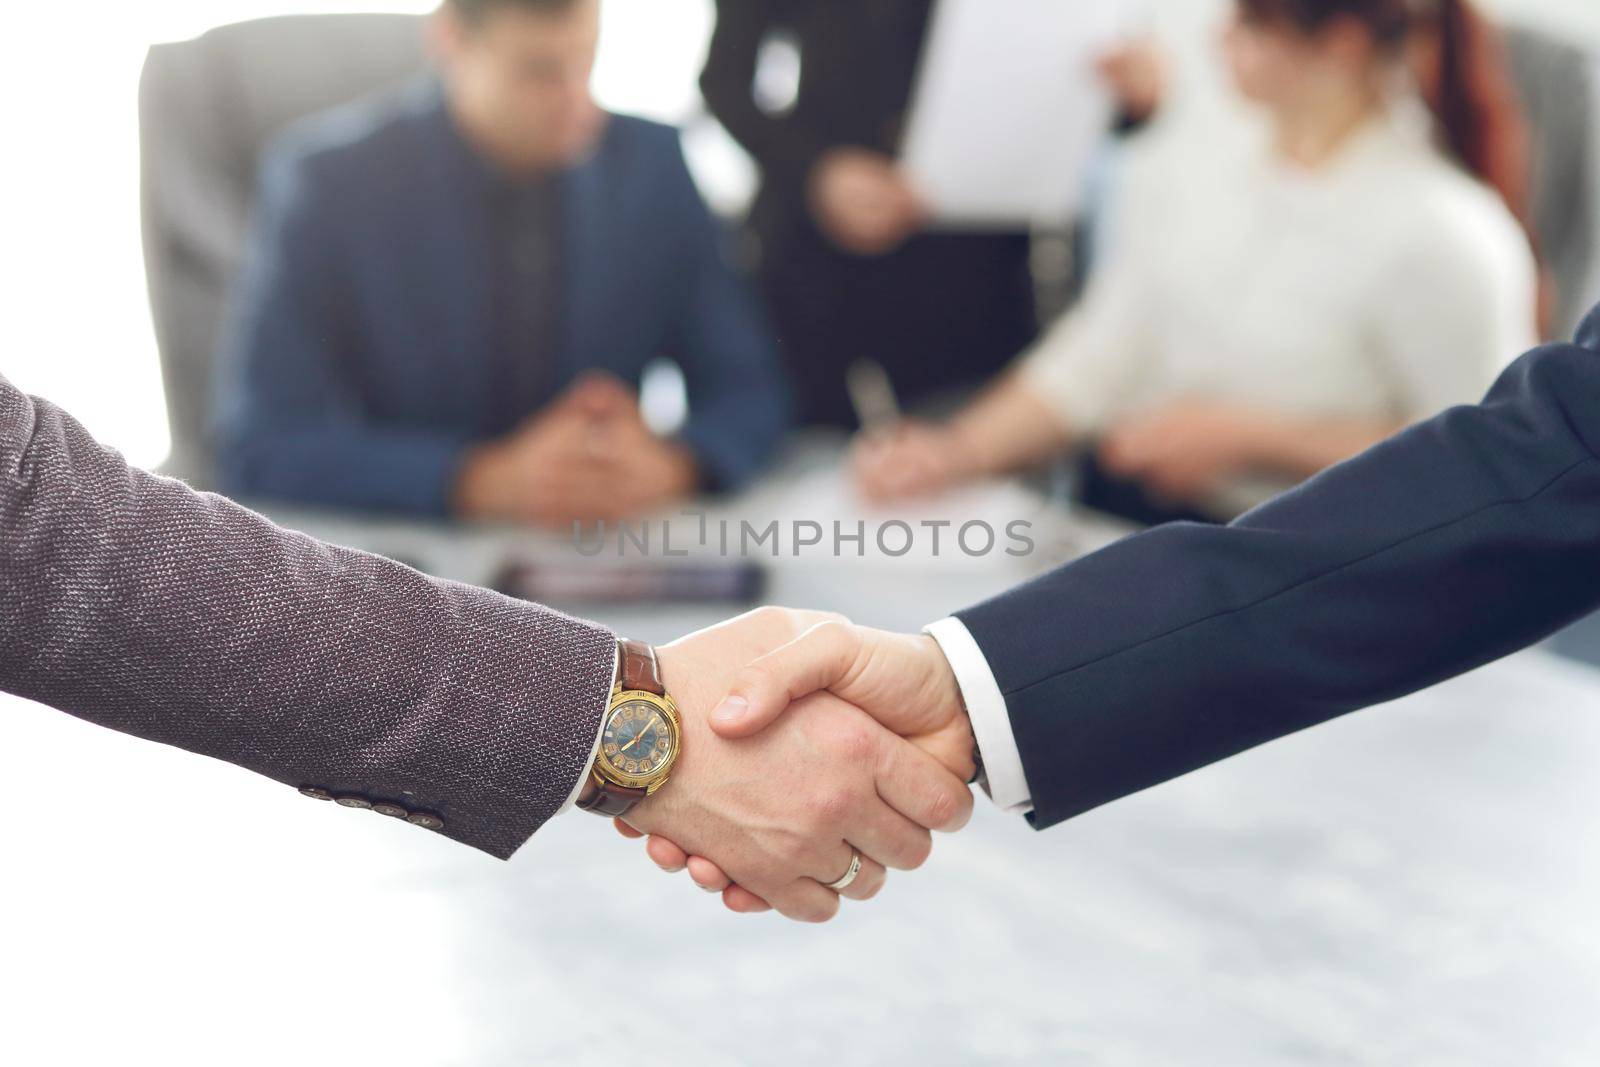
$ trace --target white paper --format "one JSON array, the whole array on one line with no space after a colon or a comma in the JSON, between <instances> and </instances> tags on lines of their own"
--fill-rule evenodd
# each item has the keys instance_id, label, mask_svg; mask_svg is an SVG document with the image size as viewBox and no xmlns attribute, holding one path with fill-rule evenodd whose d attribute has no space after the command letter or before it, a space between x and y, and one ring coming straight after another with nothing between
<instances>
[{"instance_id":1,"label":"white paper","mask_svg":"<svg viewBox=\"0 0 1600 1067\"><path fill-rule=\"evenodd\" d=\"M1097 58L1119 38L1126 14L1120 0L940 0L936 7L904 143L903 164L933 211L935 227L1022 228L1066 222L1078 212L1091 162L1109 127L1113 103L1095 68Z\"/></svg>"}]
</instances>

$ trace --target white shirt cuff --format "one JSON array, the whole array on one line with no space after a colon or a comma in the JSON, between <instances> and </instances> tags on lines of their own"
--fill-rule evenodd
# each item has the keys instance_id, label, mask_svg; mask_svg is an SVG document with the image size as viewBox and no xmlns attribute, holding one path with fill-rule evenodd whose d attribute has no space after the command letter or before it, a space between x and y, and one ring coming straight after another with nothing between
<instances>
[{"instance_id":1,"label":"white shirt cuff","mask_svg":"<svg viewBox=\"0 0 1600 1067\"><path fill-rule=\"evenodd\" d=\"M585 784L590 775L590 771L598 754L606 719L606 711L609 706L610 689L607 691L607 703L601 710L595 732L595 739L590 756L563 806L557 811L558 816L574 809ZM614 651L612 678L616 678L619 667L620 650Z\"/></svg>"},{"instance_id":2,"label":"white shirt cuff","mask_svg":"<svg viewBox=\"0 0 1600 1067\"><path fill-rule=\"evenodd\" d=\"M984 768L984 787L995 804L1006 812L1027 813L1033 809L1030 791L1004 697L980 647L960 620L951 616L930 625L923 630L936 641L954 673L963 698Z\"/></svg>"}]
</instances>

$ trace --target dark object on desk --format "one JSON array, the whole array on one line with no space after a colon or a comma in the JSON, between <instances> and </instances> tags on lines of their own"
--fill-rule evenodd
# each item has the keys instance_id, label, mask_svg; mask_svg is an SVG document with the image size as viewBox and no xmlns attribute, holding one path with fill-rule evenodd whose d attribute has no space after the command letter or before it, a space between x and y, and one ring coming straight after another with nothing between
<instances>
[{"instance_id":1,"label":"dark object on desk","mask_svg":"<svg viewBox=\"0 0 1600 1067\"><path fill-rule=\"evenodd\" d=\"M544 563L510 563L493 583L496 590L514 598L538 603L626 605L653 604L751 604L761 600L767 584L767 573L755 562L734 562L669 565L641 562L566 564Z\"/></svg>"}]
</instances>

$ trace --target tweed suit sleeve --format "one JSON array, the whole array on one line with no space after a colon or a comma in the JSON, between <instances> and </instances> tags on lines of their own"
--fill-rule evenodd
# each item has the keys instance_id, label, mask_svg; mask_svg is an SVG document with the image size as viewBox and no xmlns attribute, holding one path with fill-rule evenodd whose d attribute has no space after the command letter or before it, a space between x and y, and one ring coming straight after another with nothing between
<instances>
[{"instance_id":1,"label":"tweed suit sleeve","mask_svg":"<svg viewBox=\"0 0 1600 1067\"><path fill-rule=\"evenodd\" d=\"M506 859L561 807L587 764L612 679L614 638L601 628L484 590L432 579L383 558L327 545L286 530L227 500L130 467L57 407L26 396L0 377L0 689L107 727L230 762L294 787L313 786L439 816L446 836Z\"/></svg>"}]
</instances>

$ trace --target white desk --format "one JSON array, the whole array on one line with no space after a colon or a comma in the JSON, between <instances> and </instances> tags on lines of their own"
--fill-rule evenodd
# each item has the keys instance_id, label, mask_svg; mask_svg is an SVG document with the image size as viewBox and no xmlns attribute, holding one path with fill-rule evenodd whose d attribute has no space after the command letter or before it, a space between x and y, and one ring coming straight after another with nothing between
<instances>
[{"instance_id":1,"label":"white desk","mask_svg":"<svg viewBox=\"0 0 1600 1067\"><path fill-rule=\"evenodd\" d=\"M1307 732L1039 834L982 806L970 832L943 840L925 871L894 876L881 898L820 929L729 915L682 876L665 877L600 821L576 814L556 821L507 865L405 827L309 804L278 784L0 697L0 777L10 801L0 989L0 1062L34 1065L156 1062L171 1065L338 1063L564 1065L604 1056L675 1065L962 1063L1129 1065L1379 1064L1589 1067L1600 1059L1600 687L1590 671L1532 652L1420 696ZM782 566L775 598L849 609L869 622L910 627L993 590L1015 575L956 565L939 584L882 567ZM376 547L486 566L485 543L389 527L365 531ZM707 619L685 608L607 620L648 638L664 638ZM623 947L640 959L633 992L621 995L603 951Z\"/></svg>"}]
</instances>

